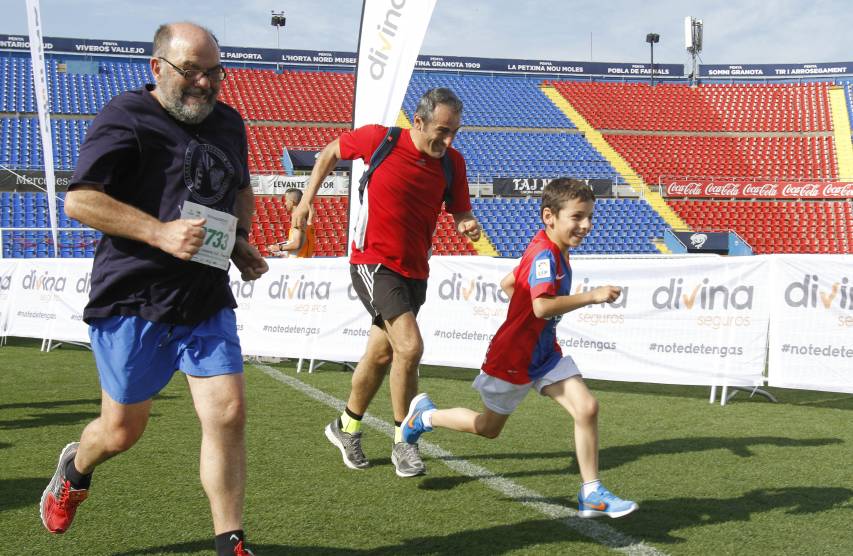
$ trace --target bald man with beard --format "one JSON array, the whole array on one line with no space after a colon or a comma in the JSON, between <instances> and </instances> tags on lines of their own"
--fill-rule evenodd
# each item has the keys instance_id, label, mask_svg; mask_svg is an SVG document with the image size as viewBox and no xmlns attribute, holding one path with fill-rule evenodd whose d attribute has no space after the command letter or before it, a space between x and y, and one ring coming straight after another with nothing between
<instances>
[{"instance_id":1,"label":"bald man with beard","mask_svg":"<svg viewBox=\"0 0 853 556\"><path fill-rule=\"evenodd\" d=\"M249 555L243 535L243 509L246 475L245 436L246 405L241 351L234 310L237 306L229 285L228 268L233 263L246 281L257 279L269 269L258 251L247 240L255 201L249 184L248 151L243 120L235 110L217 100L226 73L220 64L220 49L213 33L193 23L162 24L155 34L150 67L156 84L115 96L96 118L88 131L65 201L66 214L104 233L94 256L90 297L84 311L102 390L101 415L85 427L79 441L68 443L60 454L55 474L42 496L40 512L43 523L51 533L64 533L70 526L79 506L88 496L94 469L110 458L130 449L141 438L149 419L153 397L166 386L177 369L185 374L201 426L200 478L210 503L217 555Z\"/></svg>"}]
</instances>

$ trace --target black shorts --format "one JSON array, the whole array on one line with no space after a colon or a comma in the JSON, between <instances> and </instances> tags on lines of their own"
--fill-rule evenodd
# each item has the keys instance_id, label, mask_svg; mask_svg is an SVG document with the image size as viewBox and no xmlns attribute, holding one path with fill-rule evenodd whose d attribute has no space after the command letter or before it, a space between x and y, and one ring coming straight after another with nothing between
<instances>
[{"instance_id":1,"label":"black shorts","mask_svg":"<svg viewBox=\"0 0 853 556\"><path fill-rule=\"evenodd\" d=\"M373 324L384 328L384 322L410 311L416 315L426 299L427 287L427 280L407 278L380 264L350 264L350 270L353 287L359 298L371 316Z\"/></svg>"}]
</instances>

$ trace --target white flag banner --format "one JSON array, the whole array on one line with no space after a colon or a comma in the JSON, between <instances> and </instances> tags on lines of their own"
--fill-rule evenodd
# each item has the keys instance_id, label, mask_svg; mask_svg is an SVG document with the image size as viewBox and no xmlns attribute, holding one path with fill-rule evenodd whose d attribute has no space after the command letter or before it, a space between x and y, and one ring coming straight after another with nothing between
<instances>
[{"instance_id":1,"label":"white flag banner","mask_svg":"<svg viewBox=\"0 0 853 556\"><path fill-rule=\"evenodd\" d=\"M26 0L29 31L29 41L31 54L33 77L44 163L46 190L47 194L52 238L52 247L54 256L59 256L58 242L55 181L54 166L54 157L49 112L48 93L44 49L41 25L41 14L38 0Z\"/></svg>"},{"instance_id":2,"label":"white flag banner","mask_svg":"<svg viewBox=\"0 0 853 556\"><path fill-rule=\"evenodd\" d=\"M353 123L354 129L370 123L393 126L396 122L421 45L437 0L364 0L358 50ZM359 216L362 206L358 193L358 184L365 167L363 161L355 160L352 164L349 219L349 238L363 238L367 215ZM351 242L347 241L347 251L351 249ZM366 205L368 196L366 192L364 198Z\"/></svg>"},{"instance_id":3,"label":"white flag banner","mask_svg":"<svg viewBox=\"0 0 853 556\"><path fill-rule=\"evenodd\" d=\"M769 333L769 371L768 382L770 386L853 393L853 255L785 255L772 259L772 294L771 325Z\"/></svg>"}]
</instances>

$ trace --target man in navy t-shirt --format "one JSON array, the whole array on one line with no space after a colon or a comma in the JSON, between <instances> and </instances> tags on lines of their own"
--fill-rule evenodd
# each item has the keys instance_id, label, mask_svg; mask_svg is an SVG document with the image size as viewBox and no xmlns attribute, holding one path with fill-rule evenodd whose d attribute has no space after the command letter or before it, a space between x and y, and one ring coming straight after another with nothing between
<instances>
[{"instance_id":1,"label":"man in navy t-shirt","mask_svg":"<svg viewBox=\"0 0 853 556\"><path fill-rule=\"evenodd\" d=\"M208 30L187 22L160 26L155 35L150 66L157 85L123 93L108 104L90 126L65 202L66 214L104 233L94 257L90 298L83 315L88 325L102 389L102 415L86 427L79 442L69 443L61 453L55 475L42 496L41 517L48 531L61 534L70 526L79 504L86 498L95 466L135 445L146 428L153 397L168 383L177 368L186 375L202 427L201 479L211 505L218 554L249 554L243 545L242 516L246 473L244 439L245 403L241 353L227 268L233 261L245 281L257 279L269 268L247 238L255 201L249 183L245 128L239 113L216 99L225 75L215 37Z\"/></svg>"}]
</instances>

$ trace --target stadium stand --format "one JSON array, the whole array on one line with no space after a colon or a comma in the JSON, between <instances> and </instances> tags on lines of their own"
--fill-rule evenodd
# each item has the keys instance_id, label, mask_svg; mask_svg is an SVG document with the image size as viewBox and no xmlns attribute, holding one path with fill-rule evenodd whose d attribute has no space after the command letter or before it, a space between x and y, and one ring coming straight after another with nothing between
<instances>
[{"instance_id":1,"label":"stadium stand","mask_svg":"<svg viewBox=\"0 0 853 556\"><path fill-rule=\"evenodd\" d=\"M571 121L540 93L538 79L516 77L423 73L414 73L405 96L403 107L409 118L413 117L418 99L428 89L440 86L453 89L464 103L464 126L536 128L553 128L568 129L576 127Z\"/></svg>"},{"instance_id":2,"label":"stadium stand","mask_svg":"<svg viewBox=\"0 0 853 556\"><path fill-rule=\"evenodd\" d=\"M621 135L611 134L604 137L634 168L648 184L657 184L663 179L677 177L693 178L810 180L817 179L833 179L838 177L832 137L767 137L656 135Z\"/></svg>"},{"instance_id":3,"label":"stadium stand","mask_svg":"<svg viewBox=\"0 0 853 556\"><path fill-rule=\"evenodd\" d=\"M690 131L699 132L805 132L828 131L832 128L828 106L827 83L782 84L714 84L689 87L682 84L659 84L653 87L646 83L624 83L552 81L552 85L595 127L604 130Z\"/></svg>"},{"instance_id":4,"label":"stadium stand","mask_svg":"<svg viewBox=\"0 0 853 556\"><path fill-rule=\"evenodd\" d=\"M680 216L696 229L710 230L719 229L734 229L751 244L756 254L767 253L853 253L853 210L849 201L777 201L681 200L670 202Z\"/></svg>"},{"instance_id":5,"label":"stadium stand","mask_svg":"<svg viewBox=\"0 0 853 556\"><path fill-rule=\"evenodd\" d=\"M523 176L538 177L571 176L581 178L600 178L618 181L619 176L613 167L586 140L582 135L571 133L535 133L516 131L467 131L457 136L454 145L466 158L468 179L475 182L490 182L497 177L514 177Z\"/></svg>"},{"instance_id":6,"label":"stadium stand","mask_svg":"<svg viewBox=\"0 0 853 556\"><path fill-rule=\"evenodd\" d=\"M599 200L592 233L579 253L657 253L654 241L664 234L668 209L642 200L644 183L654 186L668 178L816 179L843 179L850 147L832 119L853 114L853 82L703 84L695 88L673 81L652 87L643 82L543 80L538 77L415 71L402 104L405 116L411 120L419 94L431 86L451 86L465 102L464 128L453 144L466 156L469 181L488 185L496 178L573 176L632 183L642 198ZM246 121L251 173L284 173L281 160L282 149L317 150L340 135L351 123L354 75L347 71L274 70L231 66L220 98L240 111ZM851 201L668 200L668 205L692 229L730 229L739 232L760 253L789 252L851 253ZM116 94L152 81L146 60L96 59L87 72L74 73L65 55L48 54L47 65L56 170L72 170L91 118ZM0 58L0 165L17 170L39 170L43 163L28 56L6 52ZM0 197L0 231L4 256L47 256L49 237L45 194L4 192ZM490 243L499 255L516 257L539 225L537 199L484 197L471 199ZM346 249L347 198L322 196L317 202L318 256L342 256ZM259 197L251 237L261 250L287 236L290 220L277 197ZM60 249L63 256L90 256L99 236L60 213ZM434 254L476 254L475 246L455 233L450 215L442 214L433 243ZM568 111L544 90L552 86L572 109ZM579 126L568 114L577 114L586 127Z\"/></svg>"},{"instance_id":7,"label":"stadium stand","mask_svg":"<svg viewBox=\"0 0 853 556\"><path fill-rule=\"evenodd\" d=\"M246 69L228 69L228 77L223 84L220 99L239 110L245 120L263 121L316 122L329 122L346 123L351 122L353 108L354 74L344 73L301 71L285 71L280 74L270 70Z\"/></svg>"},{"instance_id":8,"label":"stadium stand","mask_svg":"<svg viewBox=\"0 0 853 556\"><path fill-rule=\"evenodd\" d=\"M661 217L655 213L647 203L636 199L599 199L596 206L592 230L576 253L582 254L599 253L607 254L656 253L657 250L651 242L652 238L661 237L666 226ZM540 203L538 198L517 198L511 199L489 198L472 199L473 211L479 218L485 230L501 256L516 257L520 256L530 239L543 226L539 215Z\"/></svg>"}]
</instances>

